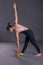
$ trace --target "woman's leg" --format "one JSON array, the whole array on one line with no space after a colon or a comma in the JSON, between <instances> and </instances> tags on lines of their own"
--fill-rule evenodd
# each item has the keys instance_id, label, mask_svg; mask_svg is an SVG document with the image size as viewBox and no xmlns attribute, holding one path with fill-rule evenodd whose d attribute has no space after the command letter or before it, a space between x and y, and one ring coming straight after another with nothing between
<instances>
[{"instance_id":1,"label":"woman's leg","mask_svg":"<svg viewBox=\"0 0 43 65\"><path fill-rule=\"evenodd\" d=\"M26 36L25 43L23 48L21 52L24 53L28 45L29 40L28 36Z\"/></svg>"},{"instance_id":2,"label":"woman's leg","mask_svg":"<svg viewBox=\"0 0 43 65\"><path fill-rule=\"evenodd\" d=\"M41 53L39 46L37 45L34 37L33 31L31 29L29 36L30 34L29 38L32 44L36 49L38 53Z\"/></svg>"}]
</instances>

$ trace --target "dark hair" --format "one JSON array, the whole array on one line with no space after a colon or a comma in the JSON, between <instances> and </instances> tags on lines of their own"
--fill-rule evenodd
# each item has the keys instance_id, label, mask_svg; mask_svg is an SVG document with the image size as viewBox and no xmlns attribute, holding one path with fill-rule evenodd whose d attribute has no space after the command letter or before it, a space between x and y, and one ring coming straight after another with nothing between
<instances>
[{"instance_id":1,"label":"dark hair","mask_svg":"<svg viewBox=\"0 0 43 65\"><path fill-rule=\"evenodd\" d=\"M9 28L12 28L12 24L11 26L10 22L8 22L7 27L6 29L9 30Z\"/></svg>"}]
</instances>

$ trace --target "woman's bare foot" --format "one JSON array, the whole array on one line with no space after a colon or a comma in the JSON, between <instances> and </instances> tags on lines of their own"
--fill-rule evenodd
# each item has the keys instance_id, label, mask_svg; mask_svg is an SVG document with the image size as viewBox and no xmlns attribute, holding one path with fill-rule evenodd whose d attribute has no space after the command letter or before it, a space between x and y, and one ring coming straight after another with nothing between
<instances>
[{"instance_id":1,"label":"woman's bare foot","mask_svg":"<svg viewBox=\"0 0 43 65\"><path fill-rule=\"evenodd\" d=\"M23 53L19 53L19 56L23 56Z\"/></svg>"},{"instance_id":2,"label":"woman's bare foot","mask_svg":"<svg viewBox=\"0 0 43 65\"><path fill-rule=\"evenodd\" d=\"M36 57L38 57L42 55L42 53L39 53L35 54Z\"/></svg>"}]
</instances>

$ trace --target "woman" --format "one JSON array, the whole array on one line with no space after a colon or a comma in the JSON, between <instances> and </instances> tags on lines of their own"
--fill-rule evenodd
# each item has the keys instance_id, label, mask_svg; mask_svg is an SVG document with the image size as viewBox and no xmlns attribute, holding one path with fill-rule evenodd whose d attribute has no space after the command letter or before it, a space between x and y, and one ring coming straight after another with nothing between
<instances>
[{"instance_id":1,"label":"woman","mask_svg":"<svg viewBox=\"0 0 43 65\"><path fill-rule=\"evenodd\" d=\"M32 30L26 27L19 24L18 23L18 18L16 6L16 4L15 2L13 6L15 13L15 19L13 27L12 25L11 27L10 23L8 23L7 28L7 30L11 32L15 31L16 37L17 49L18 52L19 50L19 35L20 33L24 33L26 35L25 42L24 46L20 54L19 52L18 55L23 55L28 45L29 40L36 49L38 53L34 56L41 56L41 52L40 49L36 43L33 32Z\"/></svg>"}]
</instances>

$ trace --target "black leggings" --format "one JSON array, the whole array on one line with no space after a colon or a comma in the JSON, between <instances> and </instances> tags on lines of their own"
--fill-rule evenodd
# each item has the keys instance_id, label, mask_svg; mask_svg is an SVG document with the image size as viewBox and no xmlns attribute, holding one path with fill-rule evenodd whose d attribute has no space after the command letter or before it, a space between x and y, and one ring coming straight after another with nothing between
<instances>
[{"instance_id":1,"label":"black leggings","mask_svg":"<svg viewBox=\"0 0 43 65\"><path fill-rule=\"evenodd\" d=\"M36 49L38 53L40 53L40 49L38 45L36 43L33 32L31 29L23 31L20 33L24 33L26 35L25 42L24 46L21 52L24 53L28 45L29 40Z\"/></svg>"}]
</instances>

